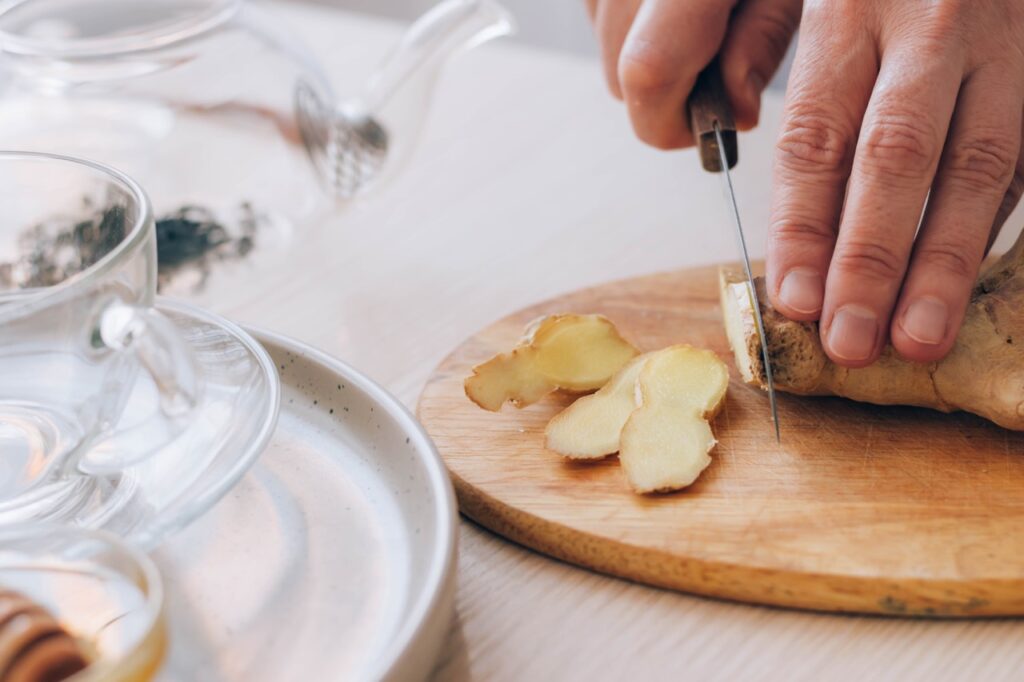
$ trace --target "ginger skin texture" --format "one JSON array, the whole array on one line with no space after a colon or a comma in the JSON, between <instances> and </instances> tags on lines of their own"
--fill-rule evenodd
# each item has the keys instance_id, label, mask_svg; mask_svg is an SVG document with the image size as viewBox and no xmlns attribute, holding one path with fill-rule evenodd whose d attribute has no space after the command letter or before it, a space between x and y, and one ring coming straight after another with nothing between
<instances>
[{"instance_id":1,"label":"ginger skin texture","mask_svg":"<svg viewBox=\"0 0 1024 682\"><path fill-rule=\"evenodd\" d=\"M950 353L940 362L921 364L903 361L889 345L876 363L861 369L848 369L833 364L822 350L817 323L793 322L771 308L762 278L756 280L775 386L778 390L806 396L833 395L880 405L909 405L930 408L944 412L965 411L978 415L1010 430L1024 430L1024 267L1024 234L1011 250L982 273L974 288L962 328ZM741 277L721 272L721 299L725 325L740 373L747 383L765 387L764 369L749 296Z\"/></svg>"}]
</instances>

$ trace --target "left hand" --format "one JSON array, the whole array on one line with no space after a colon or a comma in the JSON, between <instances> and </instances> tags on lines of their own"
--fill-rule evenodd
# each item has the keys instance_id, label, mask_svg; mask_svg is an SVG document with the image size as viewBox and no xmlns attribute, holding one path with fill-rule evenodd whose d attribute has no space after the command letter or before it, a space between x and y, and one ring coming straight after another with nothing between
<instances>
[{"instance_id":1,"label":"left hand","mask_svg":"<svg viewBox=\"0 0 1024 682\"><path fill-rule=\"evenodd\" d=\"M768 291L775 307L792 320L820 320L823 347L833 361L850 368L875 362L889 339L902 357L923 363L945 357L955 342L984 255L1024 188L1021 142L1024 107L1024 2L1017 0L805 0L797 55L789 84L784 122L777 147L767 268ZM926 198L929 204L917 231Z\"/></svg>"}]
</instances>

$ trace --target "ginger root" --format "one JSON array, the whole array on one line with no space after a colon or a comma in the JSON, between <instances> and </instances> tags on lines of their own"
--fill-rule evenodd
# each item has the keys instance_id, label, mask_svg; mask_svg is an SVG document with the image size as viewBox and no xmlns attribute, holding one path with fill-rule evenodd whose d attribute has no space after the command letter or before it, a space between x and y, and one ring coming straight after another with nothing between
<instances>
[{"instance_id":1,"label":"ginger root","mask_svg":"<svg viewBox=\"0 0 1024 682\"><path fill-rule=\"evenodd\" d=\"M940 362L920 364L903 361L890 346L872 366L851 370L833 364L822 350L817 323L791 322L770 306L763 279L756 280L775 386L778 390L801 395L833 395L881 405L910 405L930 408L944 412L967 411L983 417L1007 429L1024 430L1024 268L1024 234L1009 252L985 271L976 283L962 328L951 352ZM747 382L764 388L765 381L760 342L757 334L749 295L741 278L722 272L721 297L725 326L740 374Z\"/></svg>"},{"instance_id":2,"label":"ginger root","mask_svg":"<svg viewBox=\"0 0 1024 682\"><path fill-rule=\"evenodd\" d=\"M632 359L610 379L607 384L595 393L581 398L553 418L546 427L546 447L571 459L599 459L619 451L621 432L628 418L636 408L636 385L639 374L644 365L655 353L648 353Z\"/></svg>"},{"instance_id":3,"label":"ginger root","mask_svg":"<svg viewBox=\"0 0 1024 682\"><path fill-rule=\"evenodd\" d=\"M476 404L487 410L498 411L508 401L521 408L537 402L550 393L559 389L575 392L585 392L599 389L621 368L640 352L624 339L608 319L600 315L563 314L544 317L530 324L523 339L511 352L501 354L473 368L473 374L464 381L465 394Z\"/></svg>"},{"instance_id":4,"label":"ginger root","mask_svg":"<svg viewBox=\"0 0 1024 682\"><path fill-rule=\"evenodd\" d=\"M673 346L653 354L643 365L637 379L636 389L638 406L625 423L620 438L619 461L632 488L639 493L659 492L679 489L690 485L711 462L709 453L716 443L709 422L723 405L729 381L728 371L724 363L713 352L688 346Z\"/></svg>"}]
</instances>

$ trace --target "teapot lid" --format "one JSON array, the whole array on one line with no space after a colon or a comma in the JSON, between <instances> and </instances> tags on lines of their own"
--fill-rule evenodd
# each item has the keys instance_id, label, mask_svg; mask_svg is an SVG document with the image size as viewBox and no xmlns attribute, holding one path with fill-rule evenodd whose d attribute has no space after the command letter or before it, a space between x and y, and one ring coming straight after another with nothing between
<instances>
[{"instance_id":1,"label":"teapot lid","mask_svg":"<svg viewBox=\"0 0 1024 682\"><path fill-rule=\"evenodd\" d=\"M197 36L224 22L236 13L243 0L0 0L0 49L5 52L28 56L63 57L97 57L159 48Z\"/></svg>"}]
</instances>

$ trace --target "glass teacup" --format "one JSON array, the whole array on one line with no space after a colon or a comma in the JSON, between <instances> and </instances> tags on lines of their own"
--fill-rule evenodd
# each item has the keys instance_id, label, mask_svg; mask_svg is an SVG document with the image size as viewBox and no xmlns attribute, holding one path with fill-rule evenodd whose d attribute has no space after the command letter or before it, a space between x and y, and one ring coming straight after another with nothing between
<instances>
[{"instance_id":1,"label":"glass teacup","mask_svg":"<svg viewBox=\"0 0 1024 682\"><path fill-rule=\"evenodd\" d=\"M120 468L141 460L179 434L202 388L191 353L171 323L153 308L157 273L154 223L149 201L137 183L115 170L88 161L50 154L0 152L0 345L0 512L23 506L36 507L59 493L66 496L71 487L88 485L89 477L77 474L92 452L103 452L103 461ZM150 378L160 398L153 413L131 425L117 424L136 381Z\"/></svg>"}]
</instances>

